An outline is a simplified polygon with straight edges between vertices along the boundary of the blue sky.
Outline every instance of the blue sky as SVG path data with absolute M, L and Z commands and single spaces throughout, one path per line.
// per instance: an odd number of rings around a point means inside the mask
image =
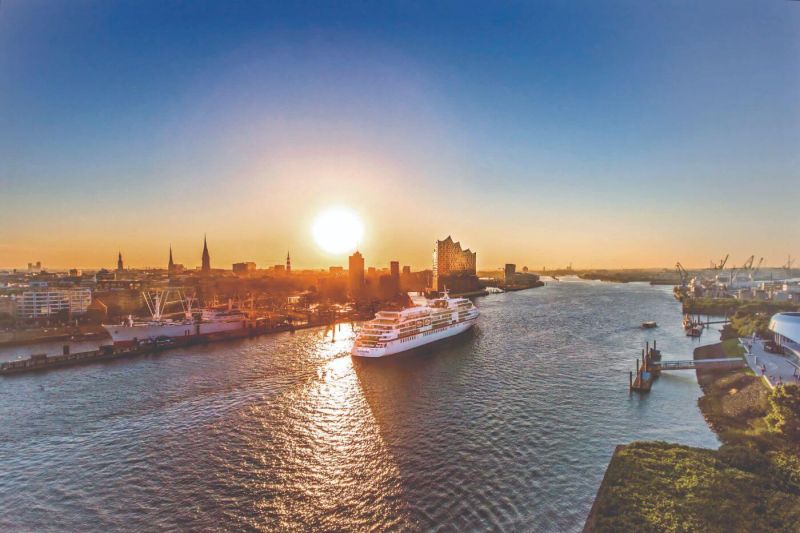
M 197 243 L 206 231 L 218 261 L 250 260 L 269 265 L 291 247 L 300 264 L 324 266 L 344 262 L 317 249 L 309 237 L 310 219 L 329 204 L 349 206 L 363 216 L 368 233 L 363 248 L 369 264 L 397 259 L 423 268 L 428 262 L 432 240 L 450 234 L 479 252 L 479 264 L 488 267 L 506 263 L 619 267 L 706 263 L 712 256 L 761 254 L 774 265 L 799 252 L 800 226 L 796 222 L 800 160 L 800 1 L 639 2 L 411 3 L 122 2 L 5 0 L 0 5 L 0 266 L 17 266 L 38 258 L 54 266 L 110 264 L 121 247 L 134 265 L 160 264 L 168 242 L 183 251 L 187 265 L 199 263 Z

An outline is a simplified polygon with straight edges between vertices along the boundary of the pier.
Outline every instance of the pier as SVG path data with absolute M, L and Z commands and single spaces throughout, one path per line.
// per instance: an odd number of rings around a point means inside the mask
M 237 331 L 215 336 L 192 336 L 185 339 L 174 340 L 170 343 L 144 342 L 131 346 L 121 346 L 105 345 L 96 350 L 71 353 L 68 345 L 64 345 L 64 353 L 58 355 L 34 354 L 25 359 L 0 363 L 0 376 L 51 369 L 148 354 L 153 354 L 177 348 L 230 340 L 254 337 L 273 333 L 290 332 L 318 327 L 326 327 L 325 334 L 332 330 L 334 340 L 336 325 L 340 327 L 342 322 L 354 324 L 355 320 L 351 317 L 338 317 L 319 322 L 313 322 L 297 325 L 268 326 L 259 319 L 246 328 Z
M 739 368 L 745 366 L 745 361 L 741 358 L 736 357 L 732 358 L 721 358 L 697 360 L 681 360 L 661 361 L 652 363 L 654 370 L 661 371 L 695 369 L 699 368 L 710 369 L 728 369 Z
M 637 357 L 636 364 L 636 373 L 630 372 L 629 377 L 629 389 L 632 391 L 645 392 L 649 392 L 656 375 L 652 364 L 661 360 L 661 352 L 657 348 L 656 340 L 654 340 L 652 348 L 647 341 L 646 346 L 642 351 L 641 360 Z
M 725 358 L 678 360 L 661 360 L 661 353 L 656 347 L 655 340 L 651 348 L 648 342 L 642 352 L 641 360 L 637 357 L 636 364 L 636 372 L 629 372 L 629 390 L 640 392 L 649 392 L 655 379 L 664 371 L 695 370 L 700 368 L 712 370 L 727 370 L 739 368 L 746 366 L 745 360 L 739 357 Z

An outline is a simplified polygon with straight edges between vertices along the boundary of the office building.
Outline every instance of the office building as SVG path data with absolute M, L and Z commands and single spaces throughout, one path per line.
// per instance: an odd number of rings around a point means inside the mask
M 255 262 L 241 262 L 239 263 L 234 263 L 232 266 L 232 271 L 237 274 L 244 275 L 251 274 L 255 272 L 257 267 Z
M 516 271 L 516 264 L 505 264 L 504 269 L 504 279 L 506 283 L 513 282 Z
M 348 271 L 349 277 L 349 286 L 350 294 L 357 297 L 361 295 L 365 285 L 364 270 L 365 261 L 362 255 L 359 251 L 357 251 L 349 257 Z
M 33 319 L 51 316 L 65 311 L 71 315 L 80 315 L 86 313 L 92 299 L 92 291 L 88 288 L 72 288 L 68 289 L 48 289 L 24 291 L 16 300 L 16 312 L 18 317 L 24 319 Z

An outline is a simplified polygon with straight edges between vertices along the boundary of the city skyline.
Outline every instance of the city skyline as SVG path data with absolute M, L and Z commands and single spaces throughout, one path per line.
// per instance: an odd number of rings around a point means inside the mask
M 497 267 L 507 263 L 595 268 L 701 266 L 729 252 L 735 262 L 755 253 L 774 266 L 799 253 L 800 229 L 791 216 L 800 160 L 793 143 L 800 133 L 799 9 L 790 2 L 711 2 L 689 7 L 616 2 L 609 6 L 544 2 L 526 6 L 486 6 L 403 9 L 393 5 L 296 8 L 243 2 L 235 8 L 214 3 L 162 4 L 8 2 L 0 4 L 0 190 L 0 267 L 19 267 L 37 259 L 56 268 L 109 266 L 109 251 L 124 250 L 130 266 L 160 266 L 171 242 L 178 262 L 194 266 L 197 234 L 213 235 L 215 262 L 277 264 L 287 247 L 295 251 L 300 265 L 313 268 L 345 263 L 348 253 L 328 254 L 313 242 L 312 225 L 319 213 L 338 205 L 357 212 L 365 228 L 358 248 L 377 265 L 399 258 L 416 267 L 429 264 L 431 241 L 451 233 L 480 253 L 480 267 Z
M 164 270 L 171 271 L 174 265 L 188 272 L 203 270 L 203 253 L 206 242 L 200 252 L 196 254 L 196 262 L 188 261 L 173 261 L 173 247 L 168 244 L 165 264 L 131 264 L 122 250 L 117 250 L 109 264 L 91 265 L 51 265 L 37 257 L 20 265 L 0 265 L 0 270 L 22 270 L 33 268 L 37 270 L 63 272 L 70 269 L 97 270 L 105 269 L 111 271 L 119 270 L 120 261 L 124 262 L 124 270 Z M 428 263 L 416 264 L 396 258 L 383 262 L 376 262 L 367 261 L 367 256 L 359 247 L 343 254 L 336 254 L 337 258 L 328 263 L 316 265 L 296 264 L 296 270 L 325 271 L 332 267 L 343 267 L 348 270 L 348 264 L 353 254 L 358 254 L 365 265 L 382 270 L 389 271 L 392 263 L 399 263 L 404 268 L 411 268 L 415 271 L 434 270 L 431 257 Z M 477 262 L 477 271 L 505 270 L 510 263 L 520 268 L 526 267 L 532 272 L 539 272 L 549 270 L 638 270 L 675 270 L 675 265 L 667 265 L 644 267 L 633 267 L 609 268 L 575 264 L 571 261 L 566 264 L 558 264 L 513 262 L 513 258 L 501 264 L 489 265 Z M 254 263 L 258 270 L 268 270 L 278 267 L 286 268 L 288 258 L 284 256 L 282 261 L 267 261 L 262 262 L 242 257 L 218 263 L 211 258 L 209 270 L 230 270 L 237 264 Z M 763 259 L 761 268 L 785 268 L 788 261 L 796 265 L 796 257 L 790 254 L 773 262 Z M 705 264 L 688 264 L 682 266 L 692 270 L 713 269 L 715 264 L 719 264 L 721 258 L 715 261 L 712 256 Z M 728 254 L 723 254 L 729 258 L 728 268 L 737 268 L 747 262 L 751 257 L 732 257 Z M 430 255 L 435 254 L 436 247 L 434 243 Z M 762 256 L 751 254 L 757 260 Z

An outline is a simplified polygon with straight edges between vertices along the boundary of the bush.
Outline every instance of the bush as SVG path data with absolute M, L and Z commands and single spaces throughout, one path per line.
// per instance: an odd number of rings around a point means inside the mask
M 733 339 L 737 339 L 739 336 L 738 331 L 730 324 L 725 324 L 722 329 L 721 333 L 721 337 L 720 337 L 722 341 Z
M 783 490 L 800 493 L 800 459 L 794 454 L 783 452 L 775 452 L 770 454 L 770 460 L 769 471 L 772 477 Z
M 800 387 L 793 384 L 780 386 L 775 388 L 769 396 L 770 410 L 766 418 L 766 422 L 771 429 L 796 442 L 800 441 Z
M 743 445 L 723 444 L 718 451 L 718 458 L 723 462 L 732 467 L 749 472 L 759 472 L 768 467 L 770 463 L 769 458 L 753 445 Z

